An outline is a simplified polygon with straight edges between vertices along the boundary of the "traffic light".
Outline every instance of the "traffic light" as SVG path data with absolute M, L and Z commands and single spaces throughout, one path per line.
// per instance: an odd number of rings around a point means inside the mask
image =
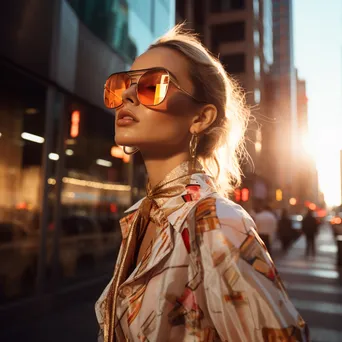
M 243 202 L 247 202 L 249 199 L 249 190 L 247 188 L 243 188 L 241 191 L 241 198 Z
M 317 207 L 314 203 L 310 203 L 309 208 L 310 210 L 314 211 L 318 208 Z
M 276 192 L 276 201 L 280 202 L 281 200 L 282 202 L 282 190 L 281 189 L 277 189 Z
M 236 189 L 234 193 L 235 197 L 235 202 L 240 202 L 241 200 L 241 191 L 240 189 Z
M 72 138 L 76 138 L 79 134 L 79 130 L 80 116 L 80 112 L 76 110 L 72 112 L 71 118 L 71 122 L 70 135 Z

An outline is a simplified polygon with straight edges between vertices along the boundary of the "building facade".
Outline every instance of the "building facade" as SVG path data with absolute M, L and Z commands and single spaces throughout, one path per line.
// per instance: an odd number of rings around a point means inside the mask
M 274 177 L 272 181 L 272 193 L 281 190 L 283 195 L 281 201 L 277 203 L 279 207 L 284 207 L 288 206 L 289 200 L 296 194 L 295 183 L 296 175 L 298 171 L 296 168 L 298 155 L 297 156 L 298 147 L 300 144 L 298 132 L 297 105 L 297 81 L 296 72 L 294 64 L 292 0 L 273 0 L 273 38 L 274 60 L 269 81 L 269 85 L 273 90 L 269 95 L 270 104 L 269 108 L 272 108 L 272 116 L 274 119 L 274 127 L 272 140 L 274 148 L 272 156 L 273 160 L 273 171 Z
M 173 1 L 159 0 L 138 1 L 106 0 L 61 0 L 28 2 L 20 1 L 0 6 L 0 34 L 2 43 L 0 47 L 0 202 L 1 260 L 9 260 L 0 268 L 0 305 L 31 295 L 37 290 L 41 293 L 49 290 L 58 276 L 63 284 L 73 283 L 99 272 L 111 271 L 115 253 L 120 242 L 118 219 L 139 191 L 134 182 L 132 163 L 114 153 L 114 115 L 104 108 L 102 95 L 104 81 L 111 73 L 129 68 L 135 57 L 144 51 L 150 43 L 174 24 L 175 5 Z M 110 263 L 102 262 L 109 257 Z
M 195 1 L 191 0 L 177 0 L 176 5 L 178 23 L 186 20 L 188 28 L 193 28 L 200 36 L 205 45 L 220 59 L 229 75 L 237 80 L 246 93 L 247 104 L 253 108 L 252 113 L 257 119 L 252 121 L 248 130 L 247 149 L 252 159 L 254 164 L 244 165 L 245 182 L 244 187 L 248 187 L 251 197 L 260 200 L 268 200 L 268 171 L 265 163 L 263 150 L 265 146 L 264 142 L 268 141 L 267 133 L 263 128 L 263 121 L 267 122 L 271 120 L 267 100 L 267 80 L 273 60 L 273 43 L 272 0 L 256 0 L 252 1 L 242 0 L 227 1 L 221 0 L 210 1 L 206 0 Z M 251 201 L 248 206 L 253 206 Z
M 297 75 L 297 125 L 298 123 L 297 131 L 299 136 L 296 156 L 297 158 L 297 164 L 294 182 L 296 184 L 293 188 L 293 197 L 296 198 L 296 212 L 304 213 L 309 203 L 313 203 L 318 206 L 321 205 L 319 197 L 318 180 L 318 176 L 316 166 L 313 157 L 309 152 L 310 148 L 308 145 L 308 100 L 306 92 L 306 83 L 304 80 L 300 80 Z

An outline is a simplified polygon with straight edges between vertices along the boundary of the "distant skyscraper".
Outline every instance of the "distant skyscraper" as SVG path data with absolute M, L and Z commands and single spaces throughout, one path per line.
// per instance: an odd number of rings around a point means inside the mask
M 292 0 L 273 0 L 273 46 L 274 54 L 273 73 L 277 75 L 287 75 L 290 73 L 294 72 L 293 30 L 292 25 Z
M 272 4 L 271 0 L 258 0 L 250 1 L 240 0 L 232 1 L 218 0 L 214 1 L 206 0 L 176 0 L 177 21 L 180 22 L 186 20 L 188 27 L 193 28 L 197 34 L 198 32 L 208 49 L 218 56 L 229 74 L 233 75 L 248 92 L 249 99 L 249 104 L 260 104 L 263 90 L 263 75 L 269 70 L 273 60 L 272 37 Z
M 297 78 L 297 115 L 298 119 L 297 121 L 298 125 L 297 129 L 300 139 L 297 148 L 297 160 L 294 180 L 292 190 L 292 196 L 297 199 L 298 206 L 298 210 L 302 211 L 304 210 L 304 206 L 307 201 L 319 204 L 318 178 L 317 175 L 316 165 L 312 156 L 308 152 L 309 147 L 308 144 L 308 101 L 306 93 L 306 82 Z
M 273 41 L 274 59 L 271 71 L 270 89 L 269 90 L 273 105 L 273 116 L 275 119 L 274 132 L 275 156 L 275 169 L 274 186 L 282 189 L 285 200 L 293 196 L 293 188 L 296 171 L 296 165 L 298 140 L 297 103 L 297 85 L 296 72 L 294 64 L 293 33 L 292 0 L 273 0 Z

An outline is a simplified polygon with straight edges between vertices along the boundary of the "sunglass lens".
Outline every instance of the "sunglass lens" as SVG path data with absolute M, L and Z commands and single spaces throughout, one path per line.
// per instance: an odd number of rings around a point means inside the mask
M 115 108 L 119 107 L 122 103 L 122 94 L 129 86 L 129 78 L 127 74 L 123 73 L 119 74 L 115 74 L 109 77 L 106 82 L 104 92 L 104 103 L 107 108 Z
M 167 93 L 169 82 L 169 75 L 167 71 L 161 70 L 151 70 L 143 74 L 139 80 L 137 89 L 138 93 L 139 100 L 141 104 L 149 106 L 158 105 L 164 100 Z

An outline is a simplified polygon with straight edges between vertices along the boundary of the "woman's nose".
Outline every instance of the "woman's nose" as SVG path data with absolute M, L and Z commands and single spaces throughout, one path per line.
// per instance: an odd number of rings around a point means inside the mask
M 131 86 L 124 91 L 123 91 L 122 95 L 122 99 L 123 103 L 130 103 L 137 106 L 138 104 L 139 106 L 139 101 L 137 97 L 137 88 L 136 90 L 137 85 L 136 84 L 132 84 Z

